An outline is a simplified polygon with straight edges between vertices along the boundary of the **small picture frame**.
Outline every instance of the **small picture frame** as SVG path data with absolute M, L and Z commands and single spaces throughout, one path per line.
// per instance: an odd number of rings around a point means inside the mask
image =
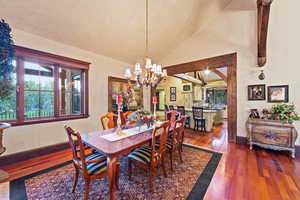
M 251 101 L 261 101 L 266 100 L 266 88 L 265 84 L 261 84 L 257 85 L 248 85 L 248 100 Z
M 271 103 L 281 103 L 285 102 L 285 103 L 289 102 L 289 86 L 287 85 L 281 85 L 277 86 L 268 86 L 268 102 Z
M 170 101 L 176 101 L 176 87 L 170 87 Z

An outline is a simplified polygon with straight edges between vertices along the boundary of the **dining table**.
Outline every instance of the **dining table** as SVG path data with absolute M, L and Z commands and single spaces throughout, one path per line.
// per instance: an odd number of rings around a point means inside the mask
M 126 154 L 139 147 L 148 143 L 152 138 L 152 133 L 155 126 L 148 127 L 145 125 L 141 127 L 128 127 L 123 130 L 122 129 L 123 135 L 117 133 L 117 128 L 92 132 L 86 134 L 82 134 L 82 141 L 87 145 L 93 149 L 99 152 L 104 153 L 107 157 L 107 164 L 110 200 L 116 199 L 115 194 L 115 190 L 116 172 L 118 160 L 119 157 Z

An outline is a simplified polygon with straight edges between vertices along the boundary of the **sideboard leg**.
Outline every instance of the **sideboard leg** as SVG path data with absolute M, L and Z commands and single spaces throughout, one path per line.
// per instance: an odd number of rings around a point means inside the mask
M 295 158 L 295 150 L 291 150 L 291 156 L 294 160 Z

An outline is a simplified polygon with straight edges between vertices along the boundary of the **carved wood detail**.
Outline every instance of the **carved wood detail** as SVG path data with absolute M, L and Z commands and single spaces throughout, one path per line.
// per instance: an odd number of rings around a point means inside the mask
M 258 14 L 257 19 L 258 27 L 257 25 L 258 31 L 257 29 L 258 45 L 258 65 L 259 67 L 263 67 L 266 63 L 267 59 L 267 40 L 268 28 L 270 11 L 271 5 L 273 1 L 274 0 L 257 0 L 257 4 Z

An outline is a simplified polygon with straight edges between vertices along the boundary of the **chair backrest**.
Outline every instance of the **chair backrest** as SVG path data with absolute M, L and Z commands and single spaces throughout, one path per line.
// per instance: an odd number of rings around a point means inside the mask
M 167 120 L 171 121 L 171 125 L 173 123 L 175 123 L 175 121 L 179 118 L 180 114 L 180 113 L 175 110 L 171 110 L 167 112 L 166 113 L 166 120 Z
M 194 118 L 202 118 L 203 120 L 203 107 L 192 107 L 193 117 Z
M 100 117 L 100 119 L 102 126 L 103 130 L 112 129 L 110 128 L 115 128 L 116 126 L 115 119 L 113 119 L 117 117 L 117 115 L 116 114 L 109 112 L 111 113 L 107 113 Z
M 165 105 L 165 111 L 169 111 L 169 109 L 168 105 Z
M 156 164 L 161 160 L 162 156 L 166 150 L 166 146 L 168 134 L 169 134 L 170 126 L 170 122 L 168 121 L 166 121 L 159 126 L 154 128 L 152 135 L 152 148 L 151 163 L 155 165 Z M 159 134 L 159 140 L 160 142 L 159 149 L 156 149 L 156 136 L 157 138 Z
M 174 110 L 174 105 L 169 105 L 169 110 Z
M 175 145 L 181 144 L 183 142 L 185 123 L 186 118 L 183 115 L 180 119 L 175 122 L 175 126 L 173 131 L 172 144 Z
M 70 127 L 66 125 L 64 127 L 66 132 L 68 136 L 69 143 L 72 151 L 73 157 L 73 162 L 80 167 L 85 171 L 87 171 L 86 166 L 86 164 L 85 159 L 86 161 L 85 149 L 81 138 L 80 133 L 76 132 Z
M 185 107 L 183 106 L 177 106 L 177 111 L 183 116 L 185 116 Z

